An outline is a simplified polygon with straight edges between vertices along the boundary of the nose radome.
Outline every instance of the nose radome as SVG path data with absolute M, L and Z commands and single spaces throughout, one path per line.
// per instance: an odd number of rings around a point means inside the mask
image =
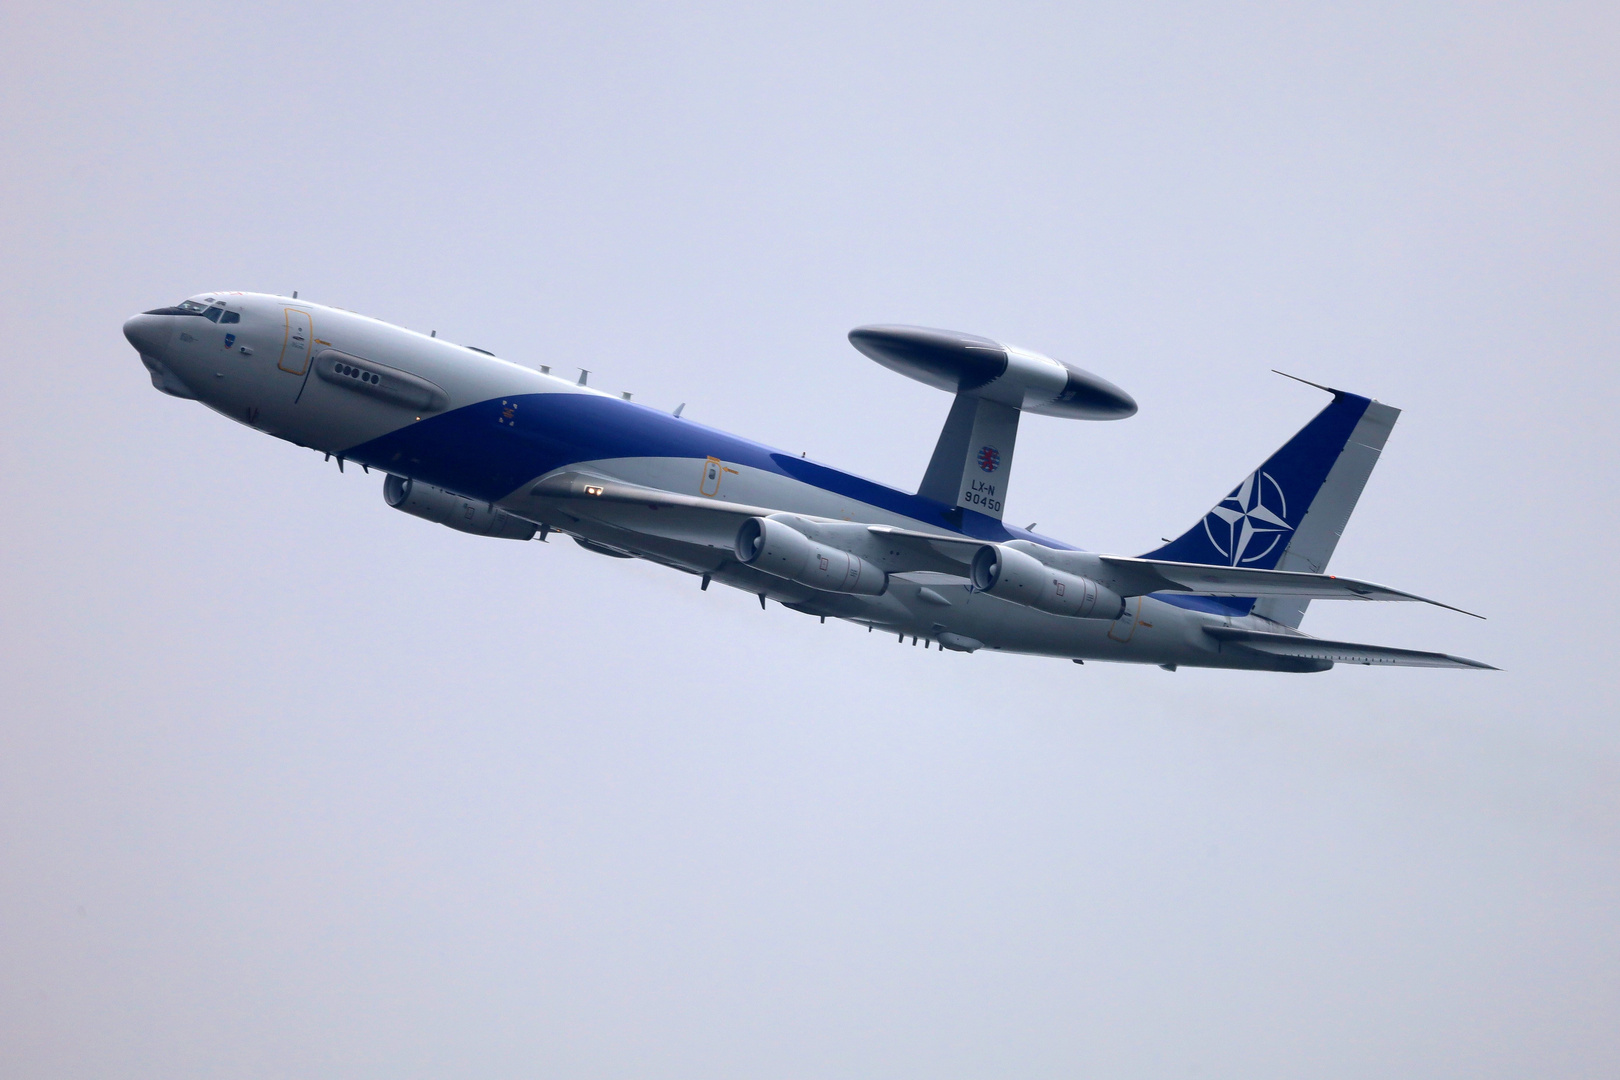
M 160 356 L 169 344 L 172 331 L 172 317 L 163 315 L 139 314 L 128 318 L 122 327 L 126 338 L 137 351 L 145 355 Z

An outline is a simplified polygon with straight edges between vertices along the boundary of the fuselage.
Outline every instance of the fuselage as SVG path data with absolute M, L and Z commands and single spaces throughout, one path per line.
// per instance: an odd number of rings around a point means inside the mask
M 1005 525 L 998 519 L 931 500 L 464 346 L 347 311 L 280 296 L 220 291 L 129 319 L 124 328 L 160 390 L 197 401 L 242 424 L 325 454 L 445 490 L 574 538 L 600 553 L 644 558 L 758 595 L 807 614 L 848 620 L 905 638 L 949 647 L 1152 664 L 1320 671 L 1326 664 L 1223 649 L 1203 628 L 1211 624 L 1276 630 L 1275 625 L 1194 596 L 1137 596 L 1113 619 L 1068 618 L 1033 610 L 927 574 L 894 577 L 880 596 L 824 592 L 767 574 L 737 561 L 729 547 L 578 516 L 536 487 L 562 470 L 577 470 L 681 496 L 770 508 L 815 518 L 899 527 L 1057 551 L 1079 551 L 1070 544 Z

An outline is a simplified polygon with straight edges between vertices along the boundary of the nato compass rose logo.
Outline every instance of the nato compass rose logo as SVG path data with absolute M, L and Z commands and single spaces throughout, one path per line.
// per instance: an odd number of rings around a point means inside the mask
M 1280 486 L 1270 474 L 1257 470 L 1205 516 L 1204 528 L 1212 544 L 1221 555 L 1230 559 L 1231 566 L 1259 561 L 1272 552 L 1285 533 L 1294 529 L 1287 523 L 1286 499 Z
M 1000 455 L 998 450 L 990 446 L 985 446 L 978 452 L 977 462 L 983 472 L 992 473 L 999 468 L 1000 460 Z

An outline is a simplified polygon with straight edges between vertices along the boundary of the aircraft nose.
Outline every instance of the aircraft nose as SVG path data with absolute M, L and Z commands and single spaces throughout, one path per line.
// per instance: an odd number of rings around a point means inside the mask
M 172 332 L 172 316 L 144 313 L 130 317 L 123 325 L 123 332 L 126 338 L 137 351 L 145 355 L 160 356 L 169 343 Z

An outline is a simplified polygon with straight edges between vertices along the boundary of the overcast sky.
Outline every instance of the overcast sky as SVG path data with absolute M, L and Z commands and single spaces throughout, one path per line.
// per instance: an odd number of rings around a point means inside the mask
M 1599 1077 L 1620 1075 L 1620 745 L 1616 566 L 1620 303 L 1620 19 L 1611 3 L 912 7 L 893 5 L 106 5 L 15 3 L 0 9 L 0 310 L 10 347 L 0 435 L 0 1072 L 9 1078 L 130 1078 Z M 1007 517 L 1094 549 L 1137 554 L 1188 526 L 1324 403 L 1275 367 L 1405 409 L 1332 567 L 1486 613 L 1488 622 L 1406 605 L 1314 605 L 1307 632 L 1479 657 L 1503 673 L 1342 669 L 1310 676 L 1127 667 L 926 651 L 574 546 L 469 538 L 389 510 L 380 481 L 158 393 L 118 329 L 127 315 L 212 288 L 292 292 L 571 374 L 589 366 L 595 385 L 909 489 L 916 486 L 950 401 L 856 354 L 843 334 L 868 321 L 940 325 L 1026 345 L 1091 369 L 1135 395 L 1142 411 L 1123 423 L 1025 422 Z

